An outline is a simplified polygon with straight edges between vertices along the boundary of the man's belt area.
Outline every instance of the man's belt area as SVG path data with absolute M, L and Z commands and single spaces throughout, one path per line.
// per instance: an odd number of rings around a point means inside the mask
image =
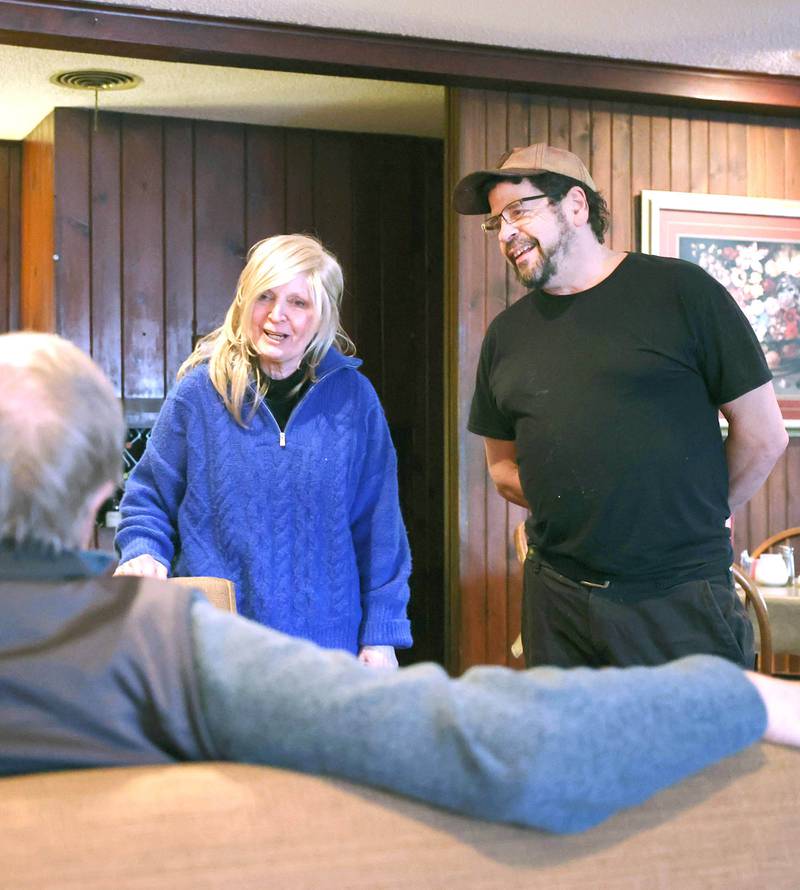
M 529 545 L 526 556 L 526 561 L 531 562 L 536 572 L 538 566 L 542 566 L 570 581 L 592 590 L 618 590 L 628 587 L 641 587 L 641 585 L 651 585 L 656 588 L 666 588 L 682 582 L 710 577 L 728 570 L 729 566 L 723 564 L 717 565 L 704 564 L 694 567 L 694 571 L 685 571 L 681 572 L 673 570 L 655 575 L 639 576 L 617 576 L 595 571 L 575 561 L 557 554 L 542 554 L 534 545 Z
M 572 561 L 566 561 L 562 558 L 553 559 L 549 557 L 544 557 L 534 545 L 529 545 L 526 556 L 526 560 L 534 565 L 535 570 L 542 565 L 569 580 L 589 588 L 606 589 L 611 586 L 612 578 L 604 576 L 580 566 Z

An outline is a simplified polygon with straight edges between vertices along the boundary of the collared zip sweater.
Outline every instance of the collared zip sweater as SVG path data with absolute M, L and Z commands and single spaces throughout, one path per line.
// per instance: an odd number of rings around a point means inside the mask
M 327 647 L 356 651 L 363 645 L 411 646 L 410 626 L 406 616 L 410 554 L 399 506 L 395 453 L 381 405 L 370 382 L 357 370 L 360 360 L 345 357 L 332 347 L 321 363 L 314 382 L 294 409 L 283 433 L 264 403 L 245 429 L 235 423 L 209 379 L 207 364 L 196 367 L 173 388 L 162 407 L 144 455 L 128 479 L 116 541 L 122 562 L 147 553 L 170 568 L 172 576 L 220 576 L 234 581 L 240 615 Z

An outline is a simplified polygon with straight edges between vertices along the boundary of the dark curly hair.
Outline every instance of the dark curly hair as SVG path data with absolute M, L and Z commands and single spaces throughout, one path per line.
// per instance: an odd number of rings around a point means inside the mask
M 588 222 L 598 242 L 602 244 L 610 222 L 608 206 L 601 194 L 591 189 L 581 181 L 564 175 L 548 172 L 522 177 L 509 177 L 509 181 L 518 182 L 528 180 L 542 192 L 548 196 L 548 203 L 553 205 L 559 202 L 564 198 L 571 188 L 577 186 L 583 191 L 586 197 L 589 210 Z M 491 182 L 489 188 L 497 183 Z

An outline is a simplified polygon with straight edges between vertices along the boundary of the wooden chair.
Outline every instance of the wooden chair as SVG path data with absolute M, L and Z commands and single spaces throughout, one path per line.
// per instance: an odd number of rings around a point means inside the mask
M 748 607 L 752 607 L 755 614 L 759 632 L 760 642 L 757 671 L 770 676 L 773 672 L 773 656 L 772 635 L 766 602 L 756 582 L 739 566 L 735 564 L 732 567 L 733 578 L 745 593 L 745 603 Z
M 796 679 L 798 672 L 798 656 L 800 652 L 795 634 L 791 634 L 786 638 L 787 625 L 784 620 L 783 610 L 785 603 L 776 603 L 773 611 L 777 610 L 782 613 L 774 617 L 776 622 L 777 632 L 776 642 L 772 645 L 775 658 L 772 664 L 772 672 L 781 675 L 789 675 Z M 779 544 L 800 536 L 800 526 L 794 526 L 783 530 L 769 536 L 756 546 L 752 553 L 752 559 L 756 559 Z M 795 562 L 795 575 L 798 571 L 797 556 Z
M 232 582 L 226 579 L 208 576 L 198 577 L 174 577 L 167 579 L 170 583 L 195 589 L 200 590 L 214 606 L 233 613 L 237 613 L 235 588 Z
M 784 541 L 794 537 L 800 536 L 800 527 L 791 527 L 770 536 L 760 543 L 752 552 L 751 557 L 755 559 L 772 547 Z

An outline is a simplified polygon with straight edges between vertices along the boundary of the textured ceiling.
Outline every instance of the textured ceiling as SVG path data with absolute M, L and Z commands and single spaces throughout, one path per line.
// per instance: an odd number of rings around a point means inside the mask
M 499 6 L 451 0 L 405 0 L 401 3 L 378 3 L 370 0 L 207 0 L 105 0 L 113 4 L 317 26 L 379 32 L 563 52 L 800 76 L 800 0 L 763 0 L 747 3 L 736 0 L 540 0 L 506 0 Z M 169 63 L 0 46 L 0 139 L 21 139 L 56 105 L 92 106 L 94 97 L 49 84 L 49 75 L 72 68 L 108 67 L 141 75 L 144 84 L 129 92 L 100 94 L 101 109 L 288 126 L 433 136 L 442 136 L 444 124 L 444 91 L 441 87 Z
M 22 48 L 0 45 L 0 139 L 21 140 L 56 106 L 94 107 L 94 93 L 77 91 L 49 83 L 50 75 L 73 69 L 106 68 L 139 75 L 143 81 L 136 89 L 99 94 L 100 110 L 118 111 L 270 125 L 441 137 L 444 125 L 444 91 L 441 87 L 368 80 L 224 68 Z
M 389 3 L 372 0 L 175 0 L 111 0 L 118 4 L 336 28 L 381 32 L 543 50 L 665 62 L 688 65 L 800 75 L 800 2 L 795 0 L 593 0 L 511 0 L 465 3 L 461 0 L 403 0 Z

